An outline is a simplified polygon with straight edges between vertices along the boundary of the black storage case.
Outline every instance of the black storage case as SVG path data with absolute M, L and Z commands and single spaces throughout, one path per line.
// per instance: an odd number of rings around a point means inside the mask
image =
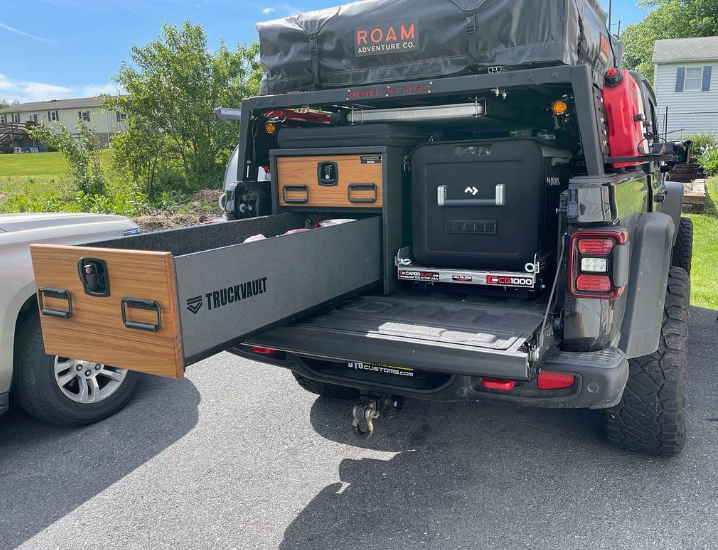
M 526 263 L 534 263 L 537 255 L 555 250 L 557 238 L 557 209 L 560 191 L 566 190 L 570 176 L 570 154 L 542 141 L 526 139 L 453 142 L 422 145 L 414 153 L 411 158 L 413 254 L 416 261 L 425 266 L 515 271 L 524 271 Z
M 413 148 L 429 140 L 430 133 L 428 129 L 415 126 L 396 123 L 391 124 L 374 123 L 368 124 L 295 128 L 281 128 L 278 138 L 280 149 L 349 147 L 378 146 Z

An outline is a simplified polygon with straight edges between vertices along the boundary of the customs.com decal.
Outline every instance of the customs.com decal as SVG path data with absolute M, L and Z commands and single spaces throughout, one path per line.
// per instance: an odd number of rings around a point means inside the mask
M 267 277 L 261 278 L 221 289 L 208 292 L 203 295 L 191 298 L 187 300 L 187 308 L 191 313 L 196 314 L 202 309 L 202 305 L 206 303 L 208 311 L 216 310 L 222 307 L 236 303 L 259 296 L 267 292 Z
M 355 29 L 355 49 L 357 57 L 392 53 L 399 53 L 419 50 L 418 21 L 378 25 L 369 27 L 363 27 Z

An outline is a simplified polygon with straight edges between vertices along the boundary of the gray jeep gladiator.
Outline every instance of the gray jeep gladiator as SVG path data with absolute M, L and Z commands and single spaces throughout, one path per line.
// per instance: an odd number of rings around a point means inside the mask
M 300 386 L 318 395 L 357 399 L 351 424 L 360 435 L 371 435 L 376 419 L 408 399 L 493 401 L 538 407 L 603 409 L 609 442 L 624 448 L 667 457 L 681 452 L 686 440 L 684 406 L 692 240 L 692 224 L 681 216 L 683 186 L 667 179 L 672 167 L 687 160 L 691 143 L 667 141 L 658 125 L 655 94 L 643 76 L 621 68 L 621 43 L 606 30 L 606 14 L 595 0 L 552 1 L 518 0 L 412 2 L 408 0 L 372 0 L 259 24 L 261 59 L 265 75 L 260 96 L 243 100 L 240 110 L 220 109 L 218 116 L 240 121 L 240 139 L 225 188 L 226 223 L 122 238 L 74 247 L 34 246 L 32 250 L 46 349 L 61 356 L 72 341 L 76 352 L 96 362 L 178 378 L 188 365 L 223 350 L 291 370 Z

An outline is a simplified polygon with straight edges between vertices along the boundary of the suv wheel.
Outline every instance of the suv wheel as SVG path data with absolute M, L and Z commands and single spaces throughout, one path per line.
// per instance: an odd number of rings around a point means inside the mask
M 605 412 L 605 421 L 608 438 L 615 446 L 652 455 L 674 456 L 680 453 L 685 445 L 686 433 L 686 423 L 684 406 L 687 362 L 687 345 L 690 297 L 690 278 L 682 268 L 670 268 L 659 350 L 650 355 L 629 360 L 630 374 L 621 402 Z
M 106 418 L 122 409 L 134 394 L 141 379 L 141 374 L 81 360 L 50 356 L 45 353 L 38 313 L 33 312 L 20 324 L 16 333 L 12 388 L 12 395 L 20 406 L 29 414 L 42 421 L 58 425 L 75 426 L 90 424 Z
M 683 268 L 690 276 L 691 270 L 692 259 L 693 253 L 693 242 L 694 230 L 692 220 L 688 218 L 681 218 L 677 233 L 677 239 L 673 248 L 672 259 L 672 266 Z
M 357 389 L 348 387 L 321 382 L 306 378 L 293 371 L 291 371 L 298 384 L 307 391 L 327 398 L 344 399 L 354 399 L 359 397 L 359 392 Z

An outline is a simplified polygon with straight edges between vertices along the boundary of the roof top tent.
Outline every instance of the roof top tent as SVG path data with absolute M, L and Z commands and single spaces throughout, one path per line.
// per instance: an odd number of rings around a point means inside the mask
M 512 70 L 535 66 L 585 64 L 602 74 L 611 66 L 613 56 L 606 24 L 607 16 L 596 0 L 441 0 L 418 2 L 414 0 L 369 0 L 338 7 L 291 16 L 257 25 L 260 41 L 261 62 L 264 70 L 263 92 L 267 94 L 394 82 L 474 73 L 493 69 Z

